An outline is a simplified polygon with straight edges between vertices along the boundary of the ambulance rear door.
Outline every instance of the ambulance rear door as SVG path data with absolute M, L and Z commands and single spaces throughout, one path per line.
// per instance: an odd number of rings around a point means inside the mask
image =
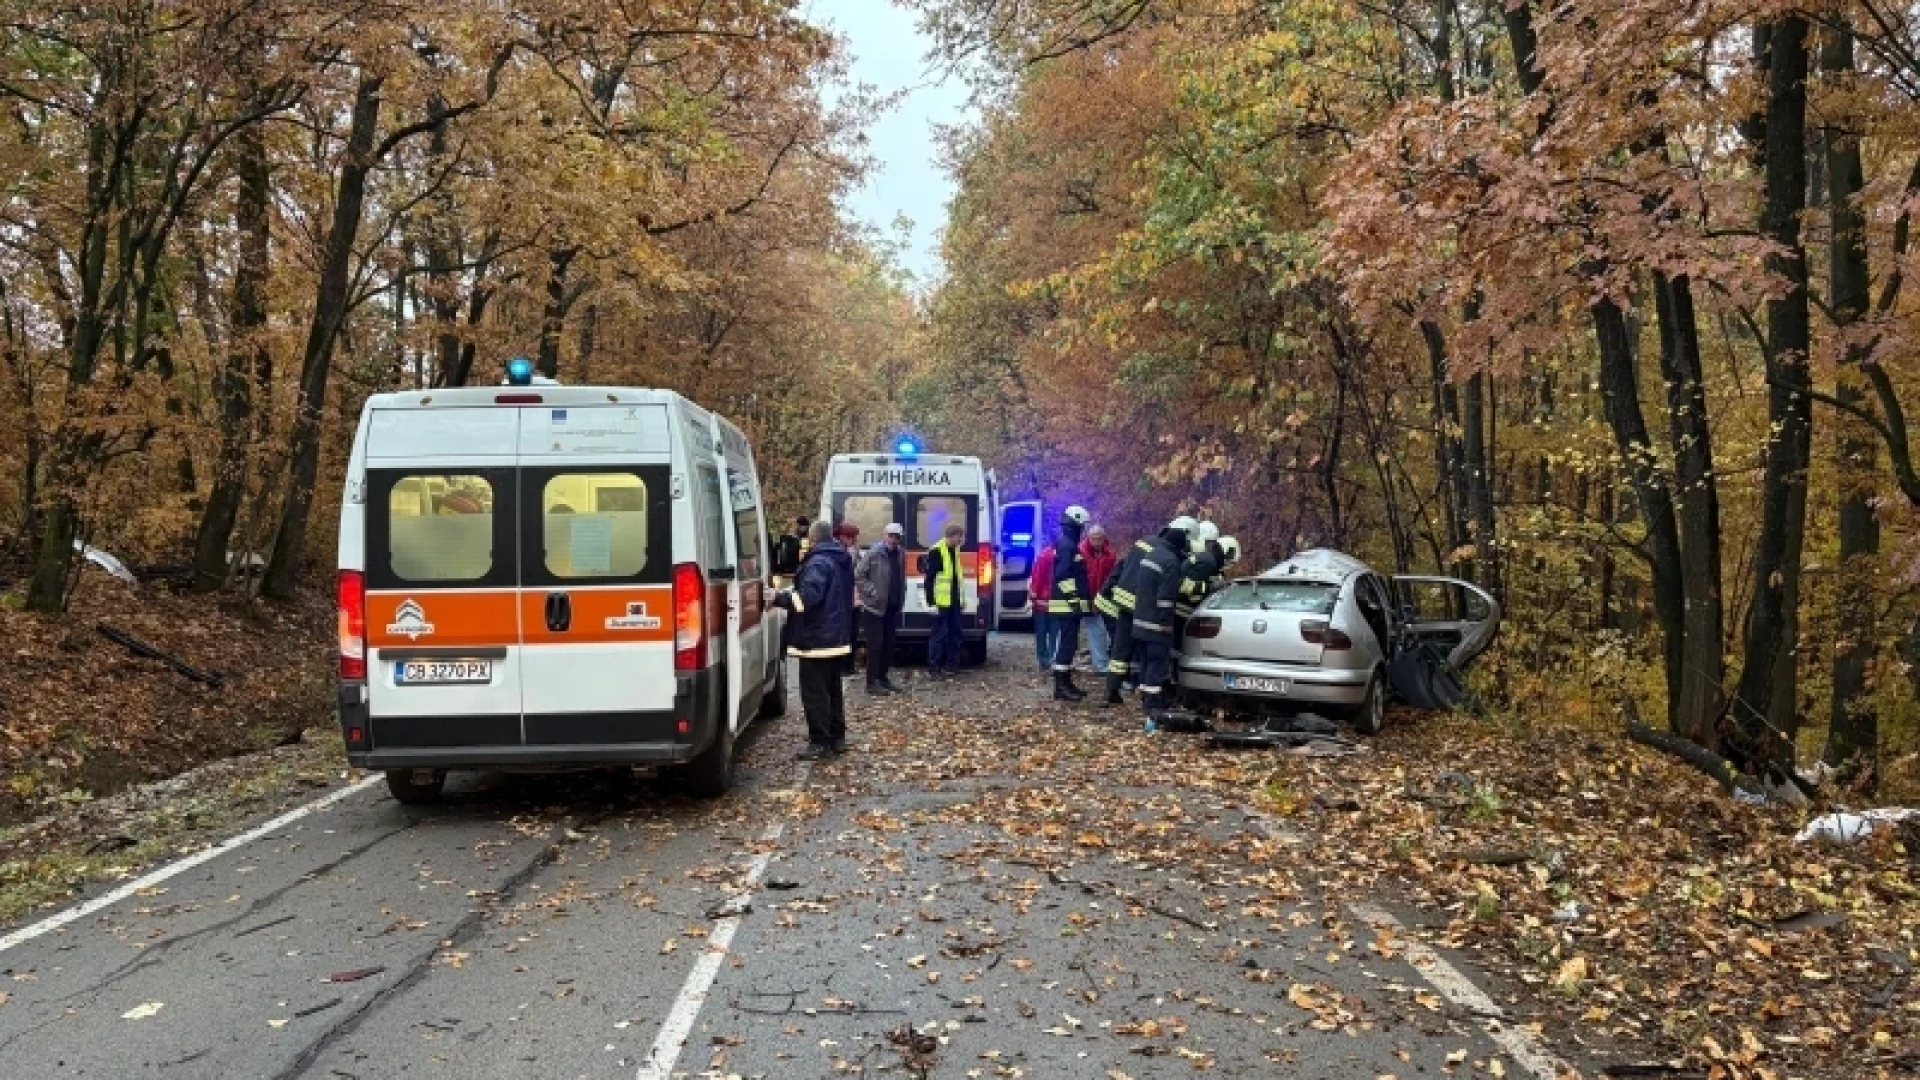
M 519 409 L 484 406 L 372 409 L 365 444 L 365 568 L 370 742 L 376 750 L 517 744 L 521 741 L 522 669 L 518 599 L 518 529 L 519 481 L 514 454 L 520 423 Z
M 549 406 L 525 408 L 519 438 L 521 585 L 519 603 L 523 640 L 523 700 L 528 745 L 658 743 L 674 741 L 674 640 L 672 602 L 672 438 L 666 406 L 657 403 L 561 405 L 548 393 Z

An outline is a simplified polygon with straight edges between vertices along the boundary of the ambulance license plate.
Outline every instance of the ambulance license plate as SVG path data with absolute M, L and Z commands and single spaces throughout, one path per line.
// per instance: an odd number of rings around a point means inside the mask
M 435 660 L 431 661 L 399 661 L 395 663 L 394 681 L 396 685 L 433 685 L 487 683 L 492 681 L 492 662 L 487 660 Z
M 1291 679 L 1279 678 L 1227 675 L 1225 679 L 1225 689 L 1280 694 L 1284 695 L 1290 692 Z

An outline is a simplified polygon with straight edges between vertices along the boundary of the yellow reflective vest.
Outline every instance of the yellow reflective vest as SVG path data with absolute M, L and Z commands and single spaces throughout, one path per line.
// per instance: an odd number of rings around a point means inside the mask
M 959 562 L 956 551 L 943 540 L 930 550 L 936 562 L 934 568 L 932 603 L 935 608 L 960 608 L 960 590 L 961 576 Z

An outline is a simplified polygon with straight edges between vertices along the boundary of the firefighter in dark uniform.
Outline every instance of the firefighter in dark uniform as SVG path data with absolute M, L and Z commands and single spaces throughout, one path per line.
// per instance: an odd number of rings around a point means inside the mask
M 1192 550 L 1182 568 L 1182 583 L 1176 607 L 1177 625 L 1182 632 L 1176 635 L 1176 642 L 1183 636 L 1184 624 L 1213 589 L 1223 570 L 1225 562 L 1224 551 L 1220 548 L 1218 526 L 1210 521 L 1200 522 L 1192 534 Z
M 1134 673 L 1132 628 L 1136 605 L 1136 597 L 1129 584 L 1143 557 L 1155 551 L 1157 537 L 1137 540 L 1109 578 L 1096 601 L 1096 608 L 1103 617 L 1109 619 L 1110 663 L 1106 673 L 1103 706 L 1122 705 L 1122 690 L 1131 680 Z M 1184 532 L 1195 525 L 1193 519 L 1183 516 L 1171 522 L 1167 529 Z
M 1147 549 L 1141 552 L 1121 588 L 1133 598 L 1129 645 L 1142 703 L 1151 723 L 1170 709 L 1171 652 L 1176 628 L 1176 613 L 1188 551 L 1190 533 L 1198 524 L 1190 517 L 1182 515 L 1147 542 Z
M 1057 634 L 1053 662 L 1054 700 L 1076 702 L 1088 696 L 1072 680 L 1073 663 L 1080 637 L 1081 619 L 1093 612 L 1085 562 L 1080 550 L 1081 537 L 1092 516 L 1084 507 L 1073 505 L 1063 511 L 1053 546 L 1053 566 L 1048 614 Z

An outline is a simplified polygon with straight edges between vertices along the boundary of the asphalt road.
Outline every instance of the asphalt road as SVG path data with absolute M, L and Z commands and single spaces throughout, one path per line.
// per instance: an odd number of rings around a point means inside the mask
M 1091 760 L 1122 728 L 1044 705 L 1026 641 L 996 642 L 990 667 L 943 688 L 909 679 L 909 701 L 878 705 L 853 691 L 855 752 L 811 769 L 791 760 L 804 731 L 798 713 L 758 729 L 743 749 L 742 787 L 724 801 L 700 803 L 649 777 L 456 778 L 442 807 L 402 808 L 377 784 L 58 929 L 0 951 L 0 1077 L 702 1077 L 827 1078 L 840 1076 L 1089 1078 L 1529 1076 L 1498 1040 L 1513 1031 L 1446 997 L 1400 941 L 1354 920 L 1350 897 L 1323 896 L 1261 868 L 1248 847 L 1284 845 L 1285 837 L 1230 796 L 1118 778 L 1099 800 L 1074 798 L 1086 775 L 1052 771 L 1047 761 Z M 1056 758 L 985 754 L 1021 742 L 1021 725 L 1046 725 Z

